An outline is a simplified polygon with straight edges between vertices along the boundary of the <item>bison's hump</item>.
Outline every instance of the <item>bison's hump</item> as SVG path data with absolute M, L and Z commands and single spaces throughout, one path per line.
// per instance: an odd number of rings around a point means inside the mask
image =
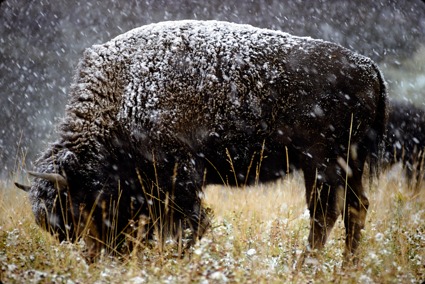
M 279 31 L 254 27 L 246 24 L 238 24 L 229 22 L 212 20 L 208 21 L 188 20 L 182 20 L 180 21 L 166 21 L 147 25 L 136 28 L 118 36 L 110 41 L 109 43 L 125 42 L 132 44 L 140 44 L 141 41 L 148 41 L 157 42 L 163 40 L 167 40 L 174 41 L 178 37 L 186 37 L 191 38 L 195 41 L 191 42 L 196 45 L 197 37 L 202 37 L 205 42 L 209 41 L 213 42 L 218 40 L 222 41 L 224 35 L 232 34 L 238 37 L 243 41 L 250 40 L 249 37 L 255 34 L 262 35 L 266 35 L 279 37 L 298 38 L 302 37 L 295 37 L 287 33 Z M 256 41 L 262 41 L 259 38 L 255 38 Z M 292 44 L 288 40 L 288 45 Z M 242 42 L 239 44 L 243 45 L 245 43 Z

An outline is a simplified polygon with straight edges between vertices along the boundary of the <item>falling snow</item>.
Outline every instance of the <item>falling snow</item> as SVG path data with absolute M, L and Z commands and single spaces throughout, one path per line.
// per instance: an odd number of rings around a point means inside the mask
M 425 42 L 425 12 L 421 0 L 403 2 L 381 1 L 360 3 L 345 1 L 320 1 L 312 3 L 308 10 L 301 1 L 266 1 L 262 0 L 242 2 L 235 0 L 204 3 L 186 0 L 177 5 L 173 2 L 151 0 L 139 2 L 100 1 L 71 2 L 64 0 L 35 2 L 30 5 L 24 0 L 5 0 L 0 5 L 0 18 L 4 20 L 0 28 L 0 81 L 1 89 L 0 102 L 2 106 L 0 132 L 0 158 L 3 162 L 1 167 L 0 176 L 9 176 L 19 165 L 15 162 L 25 156 L 22 162 L 31 169 L 31 162 L 43 146 L 55 136 L 55 126 L 62 116 L 74 69 L 85 48 L 97 43 L 101 43 L 123 32 L 142 25 L 167 20 L 190 19 L 214 19 L 271 28 L 299 35 L 306 35 L 339 43 L 377 60 L 384 69 L 386 77 L 391 85 L 392 96 L 422 103 L 424 64 L 417 44 Z M 148 68 L 148 63 L 143 63 L 140 68 Z

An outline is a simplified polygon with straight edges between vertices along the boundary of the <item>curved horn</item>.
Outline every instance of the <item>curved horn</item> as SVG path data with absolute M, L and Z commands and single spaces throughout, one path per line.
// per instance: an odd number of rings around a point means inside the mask
M 28 171 L 28 174 L 35 177 L 44 179 L 50 181 L 54 183 L 56 189 L 59 190 L 65 189 L 68 185 L 68 183 L 66 179 L 61 175 L 56 173 L 43 173 Z
M 17 183 L 16 181 L 15 183 L 14 183 L 16 187 L 26 192 L 30 192 L 29 191 L 31 187 L 32 186 L 29 186 Z

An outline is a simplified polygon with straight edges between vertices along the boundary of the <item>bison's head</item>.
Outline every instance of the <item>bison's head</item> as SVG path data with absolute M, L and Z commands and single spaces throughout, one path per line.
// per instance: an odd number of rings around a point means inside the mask
M 59 238 L 62 240 L 69 236 L 69 226 L 66 226 L 64 221 L 67 219 L 68 213 L 68 208 L 70 204 L 67 198 L 68 186 L 68 182 L 65 176 L 61 174 L 52 172 L 38 172 L 28 171 L 28 175 L 35 177 L 35 178 L 30 186 L 14 183 L 17 187 L 29 193 L 29 197 L 31 201 L 33 213 L 37 224 L 54 234 L 58 234 Z
M 69 151 L 53 149 L 37 161 L 36 171 L 28 171 L 28 174 L 34 178 L 31 186 L 14 183 L 17 187 L 29 193 L 29 197 L 32 205 L 32 209 L 37 224 L 53 234 L 57 234 L 60 240 L 74 240 L 80 236 L 89 227 L 87 220 L 89 220 L 90 208 L 85 208 L 85 202 L 83 192 L 85 186 L 75 186 L 83 179 L 75 175 L 76 171 L 74 167 L 76 160 L 75 155 Z

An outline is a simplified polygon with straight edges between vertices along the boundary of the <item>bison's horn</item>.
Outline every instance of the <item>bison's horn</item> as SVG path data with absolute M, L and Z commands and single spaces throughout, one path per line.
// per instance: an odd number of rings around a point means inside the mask
M 15 186 L 24 191 L 27 192 L 30 190 L 31 186 L 29 186 L 17 183 L 18 182 L 13 183 L 15 184 Z
M 43 173 L 28 171 L 28 175 L 29 174 L 35 177 L 45 179 L 54 183 L 56 188 L 56 189 L 60 190 L 65 189 L 68 185 L 67 181 L 62 175 L 55 173 Z

